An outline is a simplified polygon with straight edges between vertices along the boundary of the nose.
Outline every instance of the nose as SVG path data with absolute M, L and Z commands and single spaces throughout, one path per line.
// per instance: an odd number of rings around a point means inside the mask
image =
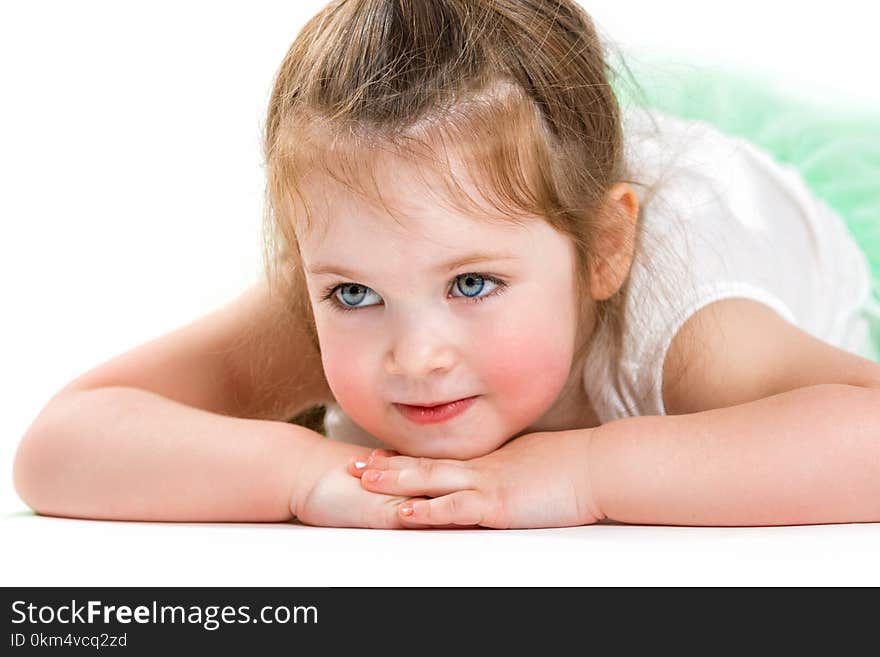
M 386 369 L 388 373 L 414 379 L 424 378 L 433 373 L 447 371 L 453 368 L 458 358 L 454 341 L 449 329 L 436 324 L 424 323 L 409 323 L 401 328 L 392 338 L 386 359 Z

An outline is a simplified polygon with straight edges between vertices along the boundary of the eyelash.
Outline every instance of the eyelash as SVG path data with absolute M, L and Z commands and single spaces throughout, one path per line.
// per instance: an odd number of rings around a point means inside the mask
M 486 274 L 475 272 L 470 272 L 456 276 L 451 283 L 454 285 L 456 280 L 463 277 L 471 276 L 475 276 L 495 283 L 497 287 L 487 295 L 476 297 L 463 297 L 470 303 L 478 303 L 502 293 L 508 288 L 508 283 L 496 277 Z M 345 306 L 337 301 L 334 296 L 337 289 L 346 285 L 361 285 L 353 283 L 340 283 L 329 286 L 322 294 L 321 301 L 330 301 L 330 308 L 343 312 L 349 312 L 365 309 L 363 308 Z

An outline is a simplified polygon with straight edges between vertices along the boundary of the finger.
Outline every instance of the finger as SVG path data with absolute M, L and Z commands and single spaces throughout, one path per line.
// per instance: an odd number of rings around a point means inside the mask
M 398 500 L 394 505 L 394 514 L 396 517 L 396 522 L 400 524 L 400 529 L 462 529 L 463 525 L 456 525 L 452 524 L 440 525 L 417 522 L 408 517 L 401 514 L 400 509 L 405 503 L 420 502 L 426 501 L 430 498 L 424 497 L 412 497 L 402 503 Z M 480 525 L 469 525 L 473 528 L 479 529 Z
M 380 449 L 375 449 L 368 455 L 363 455 L 351 458 L 348 463 L 347 468 L 348 473 L 359 478 L 367 468 L 375 467 L 383 469 L 389 467 L 389 462 L 392 457 L 403 459 L 405 461 L 394 461 L 394 467 L 405 467 L 408 457 L 399 457 L 398 453 L 392 450 Z
M 386 523 L 389 528 L 410 529 L 433 529 L 433 525 L 418 522 L 400 513 L 399 509 L 402 503 L 399 498 L 394 498 L 394 500 L 387 505 L 385 509 Z M 426 500 L 429 498 L 412 498 L 420 500 Z
M 474 487 L 475 479 L 474 473 L 468 466 L 446 463 L 429 459 L 416 460 L 414 465 L 404 469 L 393 469 L 383 470 L 370 467 L 364 471 L 361 477 L 361 487 L 373 492 L 396 495 L 436 497 Z
M 406 500 L 400 497 L 388 497 L 385 501 L 372 508 L 365 519 L 363 526 L 374 529 L 434 529 L 434 526 L 421 523 L 411 520 L 405 516 L 401 516 L 398 510 L 401 503 Z
M 370 456 L 358 456 L 350 459 L 347 465 L 347 472 L 357 477 L 361 477 L 363 473 L 366 469 L 370 462 Z
M 366 468 L 369 469 L 398 470 L 419 467 L 424 467 L 427 462 L 464 466 L 466 461 L 451 459 L 437 459 L 426 457 L 394 456 L 390 457 L 374 454 L 370 454 Z
M 401 520 L 429 525 L 483 525 L 487 516 L 484 495 L 474 490 L 464 490 L 432 499 L 417 499 L 409 500 L 399 505 L 398 510 Z

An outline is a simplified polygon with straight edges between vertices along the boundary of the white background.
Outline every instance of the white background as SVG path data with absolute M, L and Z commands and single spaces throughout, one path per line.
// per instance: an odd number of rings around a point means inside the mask
M 0 192 L 2 305 L 2 436 L 0 446 L 0 520 L 5 526 L 3 583 L 35 584 L 109 582 L 172 584 L 239 584 L 598 583 L 835 583 L 880 582 L 875 564 L 880 525 L 756 529 L 596 527 L 565 531 L 414 536 L 285 526 L 161 525 L 89 522 L 31 517 L 11 486 L 11 463 L 17 443 L 48 397 L 72 378 L 123 351 L 186 323 L 232 298 L 258 277 L 263 184 L 260 133 L 273 74 L 297 31 L 323 2 L 81 2 L 4 2 L 0 11 Z M 876 27 L 880 14 L 871 2 L 849 0 L 827 3 L 604 0 L 584 3 L 603 33 L 625 48 L 676 53 L 684 61 L 736 63 L 777 76 L 785 84 L 820 97 L 846 96 L 880 108 Z M 405 551 L 410 570 L 382 567 L 381 578 L 363 561 L 371 556 L 391 560 L 396 546 Z M 299 550 L 313 550 L 318 567 L 286 569 L 274 561 Z M 117 556 L 135 544 L 164 558 L 151 565 Z M 571 568 L 591 561 L 590 550 L 599 553 L 607 568 Z M 541 568 L 510 570 L 530 555 Z M 63 559 L 54 558 L 61 540 L 68 548 Z M 222 551 L 239 549 L 237 559 Z

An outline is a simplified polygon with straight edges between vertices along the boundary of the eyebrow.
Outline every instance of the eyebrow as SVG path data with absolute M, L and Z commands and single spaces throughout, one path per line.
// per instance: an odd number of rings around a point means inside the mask
M 460 267 L 486 261 L 519 260 L 519 256 L 507 253 L 482 251 L 472 253 L 432 267 L 431 272 L 440 273 L 451 271 Z M 365 277 L 365 275 L 346 268 L 330 264 L 316 264 L 307 268 L 309 273 L 316 275 L 335 274 L 354 279 Z

